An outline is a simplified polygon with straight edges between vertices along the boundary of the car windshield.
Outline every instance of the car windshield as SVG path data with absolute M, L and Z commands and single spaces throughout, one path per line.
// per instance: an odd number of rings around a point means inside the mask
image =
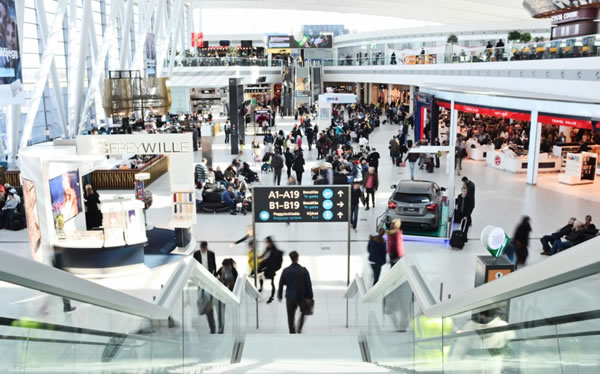
M 430 196 L 425 194 L 414 194 L 397 192 L 394 196 L 394 200 L 397 201 L 405 203 L 427 203 L 431 202 Z

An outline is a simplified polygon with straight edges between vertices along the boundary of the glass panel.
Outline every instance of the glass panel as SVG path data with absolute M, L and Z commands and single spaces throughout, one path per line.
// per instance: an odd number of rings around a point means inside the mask
M 412 369 L 414 358 L 414 336 L 413 327 L 415 312 L 421 312 L 415 309 L 412 292 L 408 283 L 405 283 L 384 298 L 376 302 L 368 303 L 367 318 L 364 325 L 372 361 L 382 365 L 397 368 Z
M 511 300 L 509 320 L 510 323 L 515 323 L 528 321 L 596 310 L 600 310 L 600 274 L 587 277 L 557 286 L 519 297 Z
M 226 305 L 191 281 L 185 287 L 173 308 L 171 317 L 165 320 L 151 320 L 51 295 L 0 281 L 0 352 L 0 372 L 20 372 L 24 370 L 35 372 L 93 372 L 116 373 L 136 371 L 145 372 L 163 372 L 177 367 L 199 369 L 230 363 L 235 340 L 240 333 L 240 310 L 237 304 Z

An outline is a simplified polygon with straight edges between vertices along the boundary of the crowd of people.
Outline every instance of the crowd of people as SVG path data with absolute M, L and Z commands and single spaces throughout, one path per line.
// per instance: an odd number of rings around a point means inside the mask
M 483 116 L 470 113 L 460 112 L 458 118 L 458 133 L 457 147 L 466 147 L 466 143 L 469 139 L 473 139 L 480 145 L 493 145 L 496 150 L 512 151 L 518 154 L 523 150 L 528 150 L 529 144 L 530 122 L 487 116 Z M 559 126 L 546 125 L 541 128 L 540 153 L 551 153 L 554 146 L 568 143 L 580 145 L 582 151 L 587 151 L 589 146 L 595 144 L 600 144 L 600 133 L 573 127 L 567 135 L 561 131 Z

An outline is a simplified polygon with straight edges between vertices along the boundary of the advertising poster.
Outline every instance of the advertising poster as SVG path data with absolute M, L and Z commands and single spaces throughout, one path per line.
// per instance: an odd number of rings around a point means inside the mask
M 306 97 L 310 96 L 310 90 L 309 81 L 308 77 L 297 77 L 296 80 L 296 97 Z
M 146 36 L 145 46 L 144 47 L 147 77 L 151 77 L 156 75 L 156 50 L 155 35 L 149 32 Z
M 295 48 L 333 48 L 333 34 L 326 34 L 312 35 L 304 34 L 298 39 L 291 35 L 269 36 L 268 41 L 268 49 Z
M 22 91 L 22 73 L 19 43 L 15 5 L 15 0 L 0 0 L 0 101 L 17 97 Z
M 38 216 L 37 205 L 37 199 L 35 186 L 33 182 L 24 178 L 22 182 L 26 217 L 29 240 L 32 257 L 35 261 L 42 262 L 42 258 L 40 249 L 41 243 L 41 235 Z
M 74 217 L 82 211 L 81 204 L 81 198 L 79 172 L 77 171 L 71 171 L 49 180 L 51 199 L 52 209 L 54 214 L 55 224 L 56 228 L 61 229 L 63 223 Z

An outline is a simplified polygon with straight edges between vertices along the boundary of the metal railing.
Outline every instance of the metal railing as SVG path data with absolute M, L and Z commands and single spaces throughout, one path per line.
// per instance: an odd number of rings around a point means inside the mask
M 269 59 L 263 59 L 243 57 L 183 57 L 177 56 L 174 61 L 174 67 L 205 67 L 228 66 L 248 66 L 271 67 L 279 67 L 285 65 L 284 61 L 279 59 L 272 59 L 269 63 Z M 168 59 L 165 63 L 165 67 L 169 66 L 169 62 Z
M 504 46 L 487 48 L 483 46 L 472 48 L 454 45 L 451 52 L 435 52 L 431 53 L 424 49 L 422 53 L 415 49 L 394 51 L 394 56 L 385 57 L 382 53 L 361 56 L 349 55 L 323 61 L 323 66 L 363 66 L 398 65 L 438 64 L 461 63 L 470 63 L 549 59 L 591 57 L 600 56 L 600 35 L 578 38 L 543 42 L 509 43 Z

